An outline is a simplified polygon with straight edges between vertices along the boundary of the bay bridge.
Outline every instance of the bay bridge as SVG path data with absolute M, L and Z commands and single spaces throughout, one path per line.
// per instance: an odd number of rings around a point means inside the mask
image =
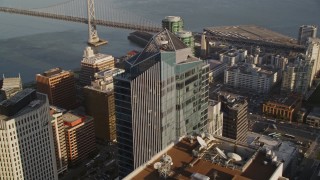
M 136 15 L 129 12 L 118 9 L 109 4 L 104 0 L 69 0 L 71 1 L 64 2 L 46 7 L 41 8 L 27 9 L 7 7 L 0 7 L 0 12 L 16 14 L 39 17 L 67 21 L 82 23 L 88 24 L 88 31 L 89 33 L 88 44 L 95 46 L 98 46 L 106 43 L 106 41 L 99 39 L 96 28 L 96 25 L 118 28 L 134 30 L 150 32 L 158 32 L 162 29 L 160 25 L 151 21 L 147 19 Z
M 0 7 L 0 12 L 47 18 L 88 24 L 88 44 L 94 46 L 99 46 L 108 42 L 99 38 L 96 27 L 98 25 L 117 28 L 133 30 L 156 33 L 162 30 L 161 24 L 157 23 L 124 10 L 114 7 L 106 0 L 70 0 L 68 1 L 41 8 L 26 9 L 24 8 Z M 274 42 L 267 40 L 256 40 L 239 38 L 237 37 L 223 36 L 215 34 L 207 34 L 206 37 L 212 40 L 226 42 L 232 44 L 236 44 L 253 46 L 257 46 L 274 49 L 289 51 L 293 50 L 294 51 L 301 52 L 305 51 L 305 47 L 298 45 L 295 43 L 288 43 L 284 41 Z M 193 32 L 195 38 L 199 39 L 202 33 Z

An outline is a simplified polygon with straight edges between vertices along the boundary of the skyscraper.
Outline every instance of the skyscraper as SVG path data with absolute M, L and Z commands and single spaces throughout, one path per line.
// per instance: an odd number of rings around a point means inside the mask
M 43 74 L 36 74 L 37 91 L 48 95 L 49 103 L 52 105 L 60 107 L 66 109 L 71 109 L 75 107 L 76 103 L 76 95 L 75 82 L 73 74 L 69 71 L 65 71 L 60 68 L 55 68 L 44 72 Z
M 114 97 L 113 76 L 123 72 L 123 70 L 115 68 L 113 69 L 109 69 L 95 74 L 95 80 L 93 81 L 91 86 L 85 86 L 83 90 L 84 92 L 86 113 L 94 118 L 95 132 L 96 137 L 102 140 L 112 141 L 116 139 L 116 131 L 115 108 Z
M 313 25 L 303 25 L 302 27 L 301 25 L 299 29 L 298 44 L 302 45 L 306 45 L 306 44 L 308 40 L 308 38 L 315 38 L 317 34 L 317 27 Z
M 57 170 L 58 174 L 60 174 L 66 171 L 68 167 L 68 162 L 66 145 L 65 134 L 64 122 L 63 121 L 62 116 L 64 112 L 64 110 L 51 106 L 50 109 L 50 114 L 52 117 L 51 124 L 52 126 L 54 143 L 55 153 L 56 158 Z
M 121 177 L 124 177 L 136 168 L 142 165 L 152 157 L 178 138 L 183 135 L 206 131 L 208 115 L 208 80 L 209 66 L 203 64 L 203 60 L 193 57 L 191 48 L 189 48 L 173 34 L 167 30 L 163 31 L 154 36 L 142 52 L 125 62 L 126 68 L 124 73 L 118 75 L 114 78 L 117 130 L 117 136 L 119 156 L 119 171 Z
M 41 179 L 56 180 L 58 179 L 53 137 L 51 125 L 50 123 L 51 119 L 49 112 L 49 103 L 46 95 L 38 93 L 34 90 L 30 89 L 25 89 L 9 99 L 1 102 L 0 107 L 0 179 L 23 179 L 28 180 Z
M 85 86 L 85 85 L 89 85 L 92 83 L 90 82 L 94 80 L 94 74 L 101 71 L 114 68 L 114 57 L 110 55 L 98 53 L 96 54 L 95 55 L 91 47 L 86 47 L 86 49 L 84 51 L 83 59 L 81 62 L 81 70 L 79 79 L 81 84 Z
M 88 116 L 86 117 L 81 117 L 77 115 L 68 112 L 62 116 L 64 122 L 65 128 L 65 132 L 67 149 L 69 164 L 74 165 L 78 164 L 86 158 L 87 158 L 89 154 L 96 150 L 95 137 L 94 129 L 93 118 Z

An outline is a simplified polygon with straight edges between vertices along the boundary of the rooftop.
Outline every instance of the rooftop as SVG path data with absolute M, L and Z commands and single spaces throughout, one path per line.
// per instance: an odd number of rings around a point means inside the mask
M 268 103 L 275 103 L 287 106 L 289 107 L 294 106 L 298 103 L 300 103 L 301 98 L 300 97 L 291 95 L 291 96 L 284 97 L 280 96 L 274 96 L 270 98 L 267 102 Z
M 67 112 L 69 113 L 65 113 L 63 116 L 63 120 L 66 122 L 72 123 L 73 122 L 82 118 L 74 114 Z
M 20 76 L 18 77 L 12 77 L 6 78 L 4 77 L 2 81 L 3 85 L 2 83 L 2 89 L 4 90 L 16 88 L 22 89 L 22 81 Z
M 255 133 L 252 132 L 248 134 L 247 143 L 251 146 L 261 146 L 262 144 L 262 147 L 268 150 L 270 150 L 270 153 L 274 153 L 278 160 L 283 162 L 284 164 L 284 170 L 290 162 L 297 150 L 296 145 L 289 141 L 284 141 L 275 139 L 268 136 L 262 135 Z
M 243 108 L 244 107 L 242 106 L 247 104 L 245 97 L 235 94 L 230 93 L 226 91 L 219 91 L 218 95 L 220 98 L 221 102 L 224 102 L 230 109 L 234 109 L 235 110 Z
M 230 71 L 234 71 L 232 72 L 238 71 L 243 74 L 248 74 L 252 75 L 257 76 L 263 75 L 270 76 L 274 75 L 276 72 L 264 69 L 263 69 L 260 67 L 255 66 L 257 65 L 245 63 L 241 63 L 234 66 L 229 67 L 227 70 Z
M 47 99 L 46 95 L 38 93 L 33 89 L 24 89 L 9 99 L 1 102 L 0 105 L 0 120 L 8 120 L 12 118 L 10 117 L 14 117 L 22 115 L 32 111 L 36 109 L 45 103 Z
M 84 49 L 83 61 L 82 59 L 81 63 L 86 64 L 93 64 L 91 65 L 99 64 L 106 61 L 114 61 L 114 57 L 110 55 L 98 53 L 96 54 L 94 53 L 91 47 L 86 47 L 85 51 Z
M 292 38 L 273 31 L 258 26 L 252 25 L 243 25 L 239 26 L 228 26 L 210 27 L 204 28 L 204 30 L 210 33 L 215 35 L 222 36 L 230 38 L 234 38 L 248 40 L 258 41 L 262 41 L 279 44 L 285 44 L 290 45 L 297 46 L 297 40 Z
M 171 173 L 167 179 L 191 179 L 191 174 L 198 173 L 213 179 L 216 177 L 216 180 L 245 179 L 261 179 L 259 180 L 269 179 L 279 167 L 281 163 L 279 162 L 271 162 L 271 160 L 266 157 L 266 152 L 240 144 L 234 144 L 234 141 L 226 138 L 218 137 L 204 137 L 203 139 L 207 144 L 207 148 L 201 148 L 197 140 L 193 139 L 185 138 L 172 147 L 165 153 L 160 154 L 158 158 L 149 163 L 145 167 L 134 172 L 125 178 L 138 179 L 153 179 L 151 180 L 164 179 L 159 176 L 159 172 L 154 168 L 154 164 L 161 161 L 164 154 L 169 155 L 172 159 Z M 229 154 L 225 159 L 219 154 Z M 234 158 L 240 156 L 240 159 Z M 262 163 L 266 161 L 269 163 Z M 261 176 L 262 173 L 265 176 Z

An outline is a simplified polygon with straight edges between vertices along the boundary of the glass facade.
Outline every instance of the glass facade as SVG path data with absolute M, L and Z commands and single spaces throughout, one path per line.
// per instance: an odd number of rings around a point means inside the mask
M 117 130 L 117 135 L 119 147 L 119 169 L 120 177 L 124 177 L 132 171 L 145 163 L 149 160 L 156 154 L 181 137 L 188 134 L 197 133 L 205 131 L 208 117 L 208 78 L 209 66 L 204 64 L 201 60 L 192 56 L 192 50 L 171 33 L 165 30 L 154 37 L 144 50 L 138 55 L 127 61 L 125 72 L 119 75 L 114 78 Z

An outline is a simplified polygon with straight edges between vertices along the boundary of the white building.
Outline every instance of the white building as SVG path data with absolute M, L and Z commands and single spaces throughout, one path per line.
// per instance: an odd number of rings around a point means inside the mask
M 314 61 L 311 61 L 305 60 L 305 57 L 300 55 L 301 56 L 298 56 L 294 63 L 292 63 L 288 64 L 283 72 L 281 90 L 287 92 L 294 92 L 304 94 L 307 92 L 311 85 L 312 78 L 312 74 Z
M 21 91 L 11 98 L 0 103 L 0 179 L 27 180 L 43 179 L 50 180 L 56 180 L 58 179 L 54 148 L 52 130 L 50 122 L 49 107 L 47 96 L 36 92 L 35 90 L 30 89 L 26 89 Z
M 221 102 L 213 100 L 209 100 L 208 113 L 208 122 L 207 127 L 208 133 L 219 136 L 222 136 L 223 124 L 223 114 L 221 111 Z
M 310 62 L 314 61 L 314 65 L 312 71 L 311 81 L 310 84 L 311 84 L 315 76 L 319 73 L 320 69 L 320 39 L 318 38 L 309 38 L 307 52 L 306 51 L 307 58 Z
M 244 61 L 247 56 L 247 50 L 242 49 L 236 50 L 238 49 L 232 49 L 230 50 L 220 54 L 220 61 L 229 65 L 230 66 L 232 66 L 237 63 L 240 62 Z
M 243 88 L 253 90 L 258 93 L 268 93 L 271 89 L 274 84 L 278 81 L 277 76 L 277 72 L 273 71 L 263 70 L 263 69 L 252 64 L 242 63 L 244 64 L 239 64 L 228 68 L 225 72 L 224 77 L 224 84 L 237 88 Z

